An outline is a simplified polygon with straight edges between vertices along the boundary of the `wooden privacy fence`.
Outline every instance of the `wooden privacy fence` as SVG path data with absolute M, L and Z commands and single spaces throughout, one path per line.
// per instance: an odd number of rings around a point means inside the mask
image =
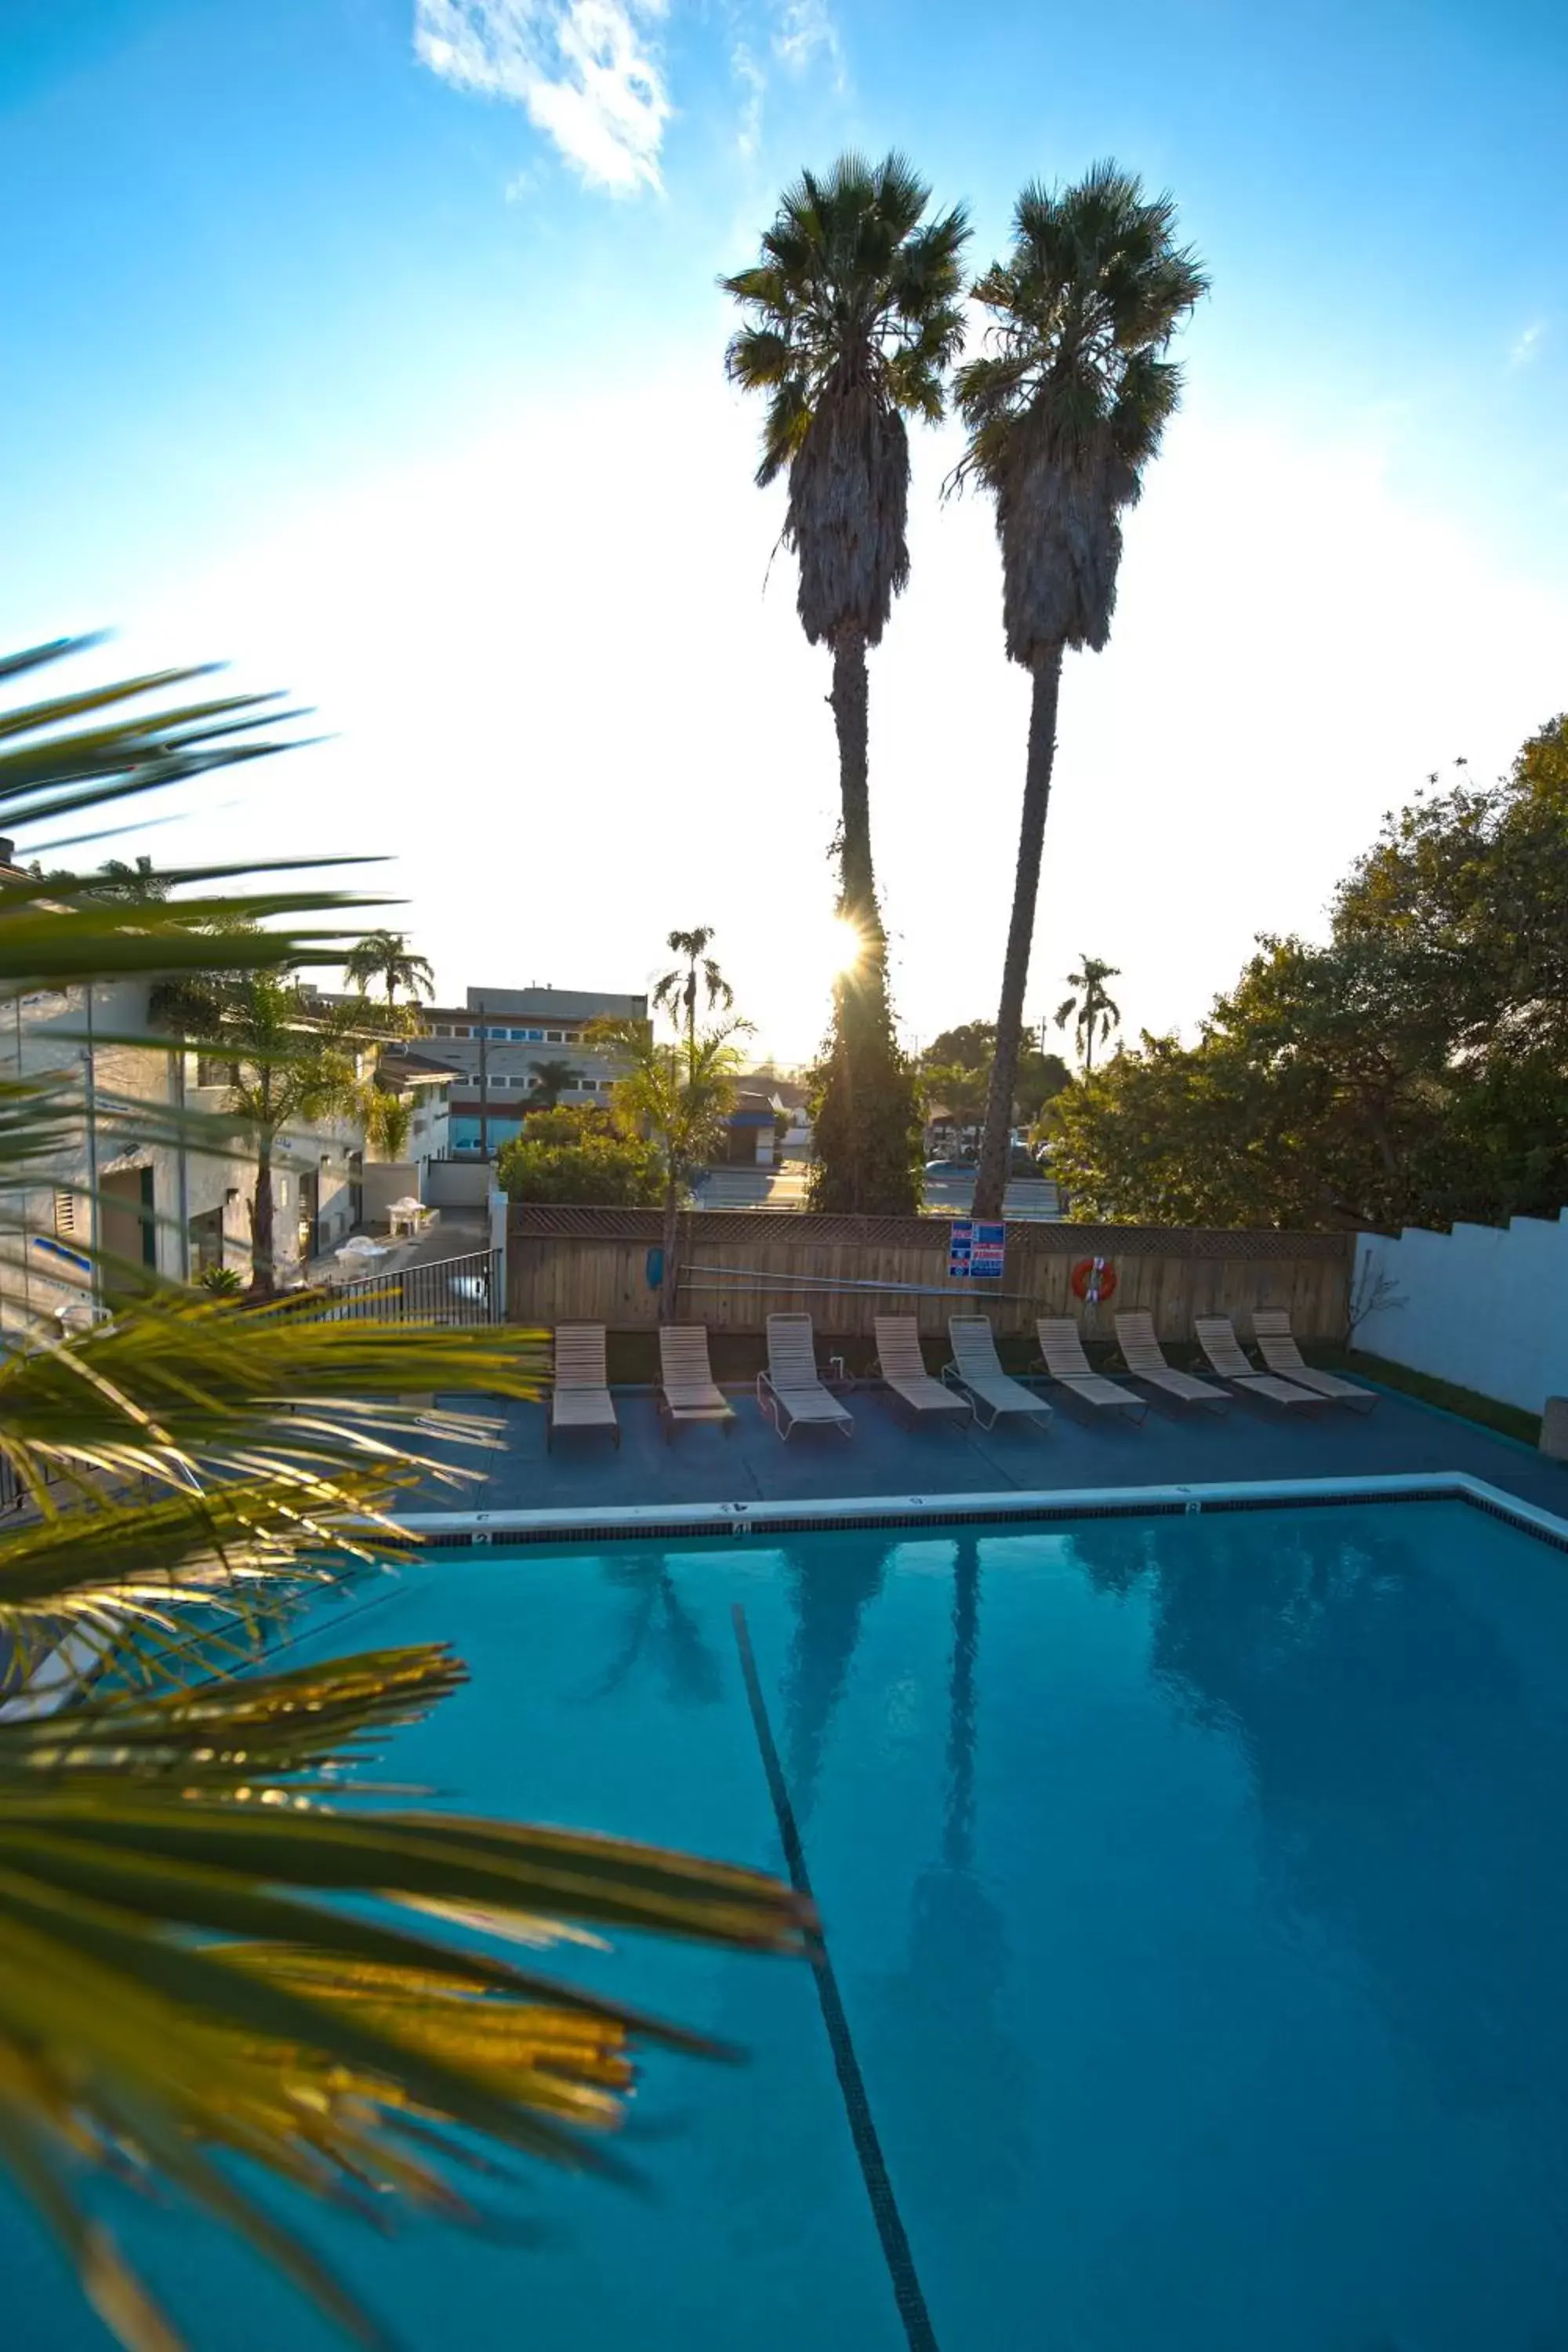
M 1025 1223 L 1009 1224 L 1001 1282 L 948 1280 L 949 1220 L 938 1217 L 866 1218 L 759 1212 L 696 1212 L 680 1219 L 679 1318 L 733 1332 L 761 1332 L 770 1311 L 809 1311 L 822 1335 L 870 1338 L 876 1313 L 915 1314 L 923 1333 L 941 1336 L 952 1313 L 983 1308 L 1003 1332 L 1028 1332 L 1037 1316 L 1076 1314 L 1090 1336 L 1114 1337 L 1111 1317 L 1119 1309 L 1149 1309 L 1161 1339 L 1184 1341 L 1200 1314 L 1229 1315 L 1245 1332 L 1255 1307 L 1286 1308 L 1300 1338 L 1331 1343 L 1344 1339 L 1353 1234 Z M 655 1327 L 661 1221 L 656 1212 L 523 1204 L 510 1208 L 508 1223 L 508 1320 L 536 1326 L 586 1319 L 620 1331 Z M 1072 1269 L 1096 1255 L 1110 1259 L 1116 1276 L 1113 1297 L 1092 1308 L 1072 1294 Z

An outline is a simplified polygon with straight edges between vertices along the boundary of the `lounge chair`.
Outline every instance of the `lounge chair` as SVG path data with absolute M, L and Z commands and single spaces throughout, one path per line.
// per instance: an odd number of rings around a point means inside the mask
M 915 1318 L 875 1316 L 874 1320 L 877 1349 L 877 1370 L 889 1388 L 919 1419 L 928 1414 L 947 1419 L 973 1418 L 973 1402 L 931 1374 L 925 1367 Z
M 658 1400 L 666 1441 L 669 1442 L 677 1423 L 721 1423 L 729 1436 L 736 1421 L 734 1409 L 713 1380 L 709 1359 L 709 1335 L 705 1325 L 660 1326 L 658 1334 L 661 1376 Z
M 605 1326 L 595 1324 L 559 1325 L 554 1335 L 553 1381 L 547 1433 L 547 1451 L 557 1429 L 610 1428 L 619 1447 L 621 1431 L 607 1385 Z
M 1372 1412 L 1377 1401 L 1375 1392 L 1331 1372 L 1312 1368 L 1305 1362 L 1292 1333 L 1289 1314 L 1283 1310 L 1255 1310 L 1252 1320 L 1258 1349 L 1269 1371 L 1310 1390 L 1329 1401 L 1344 1404 L 1352 1411 Z
M 1168 1365 L 1154 1332 L 1152 1314 L 1145 1310 L 1116 1314 L 1114 1319 L 1119 1345 L 1128 1373 L 1175 1402 L 1198 1405 L 1222 1414 L 1229 1411 L 1233 1400 L 1229 1393 L 1200 1377 Z
M 1194 1321 L 1194 1332 L 1205 1359 L 1216 1375 L 1245 1394 L 1256 1396 L 1286 1410 L 1321 1407 L 1324 1400 L 1310 1391 L 1272 1373 L 1259 1373 L 1241 1349 L 1229 1318 L 1198 1317 Z
M 785 1441 L 798 1423 L 836 1426 L 847 1439 L 853 1434 L 853 1417 L 820 1380 L 816 1362 L 812 1321 L 809 1314 L 771 1314 L 766 1319 L 768 1367 L 757 1375 L 758 1408 L 771 1416 L 781 1439 Z
M 991 1325 L 984 1318 L 951 1318 L 948 1326 L 953 1359 L 943 1369 L 942 1380 L 951 1381 L 971 1398 L 977 1423 L 992 1429 L 1002 1415 L 1032 1417 L 1046 1426 L 1053 1417 L 1051 1406 L 1027 1388 L 1005 1373 L 1000 1364 Z
M 1093 1370 L 1085 1354 L 1079 1325 L 1070 1318 L 1041 1318 L 1036 1324 L 1044 1368 L 1051 1379 L 1081 1402 L 1103 1412 L 1131 1414 L 1141 1422 L 1149 1411 L 1149 1400 Z

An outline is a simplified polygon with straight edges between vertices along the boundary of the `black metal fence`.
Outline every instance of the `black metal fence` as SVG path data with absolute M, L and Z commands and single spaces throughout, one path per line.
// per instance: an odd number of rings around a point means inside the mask
M 321 1311 L 322 1319 L 416 1323 L 452 1326 L 483 1326 L 504 1319 L 500 1250 L 489 1249 L 444 1259 L 416 1263 L 381 1274 L 331 1286 Z

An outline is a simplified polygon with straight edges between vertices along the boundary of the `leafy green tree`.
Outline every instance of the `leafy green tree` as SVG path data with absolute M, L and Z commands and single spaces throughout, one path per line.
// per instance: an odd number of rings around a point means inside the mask
M 928 1108 L 942 1107 L 962 1138 L 974 1128 L 984 1114 L 989 1082 L 988 1066 L 965 1067 L 961 1062 L 923 1066 L 922 1076 Z
M 1334 904 L 1336 937 L 1374 937 L 1420 954 L 1424 986 L 1442 1002 L 1456 1045 L 1470 1055 L 1551 1053 L 1568 1065 L 1568 931 L 1562 916 L 1568 900 L 1568 712 L 1546 723 L 1524 742 L 1508 777 L 1490 786 L 1477 786 L 1467 774 L 1448 791 L 1423 795 L 1386 821 L 1381 838 L 1349 875 Z
M 783 542 L 799 556 L 798 614 L 810 644 L 830 646 L 840 776 L 840 915 L 858 943 L 857 961 L 836 983 L 833 1034 L 818 1068 L 813 1199 L 823 1209 L 898 1212 L 919 1204 L 919 1121 L 913 1070 L 898 1049 L 888 997 L 885 936 L 875 884 L 869 817 L 867 651 L 877 645 L 910 572 L 906 526 L 910 464 L 905 418 L 942 419 L 946 373 L 963 341 L 962 255 L 970 233 L 962 206 L 926 222 L 931 190 L 898 153 L 874 165 L 847 154 L 823 177 L 806 172 L 785 194 L 755 266 L 721 282 L 748 314 L 726 355 L 731 381 L 768 396 L 758 484 L 789 478 Z
M 570 1137 L 541 1133 L 547 1118 L 530 1118 L 521 1136 L 502 1145 L 497 1160 L 497 1182 L 513 1201 L 632 1207 L 658 1205 L 664 1198 L 663 1164 L 655 1146 L 637 1136 L 621 1134 L 584 1120 Z
M 138 855 L 133 863 L 115 858 L 105 861 L 99 870 L 100 877 L 100 887 L 135 901 L 149 902 L 162 901 L 167 898 L 169 887 L 168 880 L 158 873 L 150 855 Z
M 537 1342 L 516 1332 L 301 1319 L 276 1307 L 237 1317 L 223 1301 L 156 1285 L 95 1330 L 9 1351 L 0 1369 L 0 1450 L 25 1498 L 0 1538 L 0 2167 L 60 2245 L 109 2334 L 130 2352 L 163 2352 L 178 2339 L 97 2210 L 94 2175 L 132 2181 L 236 2233 L 358 2343 L 385 2336 L 289 2222 L 265 2210 L 258 2183 L 382 2218 L 402 2206 L 460 2218 L 475 2158 L 495 2151 L 589 2167 L 624 2105 L 640 2042 L 701 2051 L 701 2041 L 528 1967 L 475 1923 L 506 1921 L 524 1942 L 626 1925 L 753 1951 L 801 1950 L 811 1926 L 803 1905 L 761 1875 L 576 1832 L 450 1817 L 379 1791 L 360 1802 L 351 1772 L 459 1685 L 466 1670 L 445 1644 L 423 1644 L 239 1674 L 268 1629 L 367 1561 L 401 1549 L 394 1512 L 439 1469 L 429 1459 L 480 1435 L 464 1416 L 413 1408 L 413 1392 L 537 1394 L 543 1367 Z M 208 972 L 217 933 L 232 967 L 268 984 L 324 948 L 296 925 L 343 903 L 320 888 L 145 901 L 23 879 L 0 884 L 0 1001 L 48 987 Z M 5 717 L 0 810 L 11 825 L 55 825 L 110 800 L 283 747 L 243 733 L 259 723 L 253 697 L 127 712 L 137 694 L 184 684 L 189 671 L 60 697 Z M 70 1074 L 0 1080 L 0 1227 L 25 1231 L 26 1195 L 58 1143 Z M 51 1712 L 29 1681 L 44 1656 L 94 1662 Z M 0 663 L 13 679 L 72 649 L 60 643 Z
M 935 1083 L 935 1072 L 953 1067 L 984 1071 L 987 1094 L 995 1047 L 995 1024 L 990 1022 L 972 1021 L 939 1034 L 921 1055 L 921 1069 L 929 1087 Z M 1029 1038 L 1021 1045 L 1015 1080 L 1014 1108 L 1020 1121 L 1029 1126 L 1037 1120 L 1044 1105 L 1072 1080 L 1066 1065 L 1056 1054 L 1045 1053 Z
M 959 369 L 955 394 L 969 436 L 956 478 L 976 478 L 994 497 L 1003 564 L 1005 651 L 1031 674 L 1032 701 L 1018 857 L 997 1022 L 997 1044 L 974 1199 L 977 1215 L 1001 1214 L 1015 1084 L 1053 763 L 1062 656 L 1067 646 L 1102 648 L 1109 635 L 1121 550 L 1121 515 L 1135 499 L 1179 396 L 1180 371 L 1163 356 L 1174 331 L 1208 286 L 1192 251 L 1176 245 L 1174 206 L 1168 195 L 1147 199 L 1138 179 L 1105 162 L 1068 188 L 1026 187 L 1016 209 L 1014 249 L 976 281 L 974 296 L 992 314 L 988 350 Z
M 407 1096 L 375 1085 L 374 1081 L 362 1094 L 363 1110 L 367 1139 L 381 1160 L 391 1164 L 402 1161 L 407 1150 L 412 1129 L 413 1106 Z
M 1021 1123 L 1034 1128 L 1051 1099 L 1072 1082 L 1068 1068 L 1058 1055 L 1043 1051 L 1031 1044 L 1026 1044 L 1020 1051 L 1015 1086 L 1015 1106 Z
M 531 1095 L 531 1106 L 536 1103 L 542 1111 L 555 1108 L 563 1091 L 576 1083 L 579 1074 L 574 1066 L 561 1058 L 547 1058 L 530 1064 L 531 1072 L 537 1083 Z
M 356 942 L 343 961 L 343 976 L 362 995 L 368 992 L 373 983 L 378 983 L 388 1012 L 396 1011 L 397 991 L 403 988 L 412 1000 L 429 999 L 434 996 L 434 974 L 428 961 L 413 950 L 405 934 L 382 929 L 366 935 Z
M 1087 955 L 1080 958 L 1080 969 L 1066 976 L 1071 992 L 1057 1008 L 1055 1018 L 1058 1029 L 1072 1020 L 1079 1057 L 1086 1075 L 1092 1069 L 1095 1041 L 1106 1042 L 1121 1022 L 1121 1012 L 1103 984 L 1109 978 L 1120 976 L 1120 969 Z
M 724 1139 L 743 1058 L 736 1040 L 749 1033 L 750 1024 L 731 1020 L 696 1031 L 693 1052 L 657 1041 L 650 1024 L 638 1022 L 599 1022 L 587 1032 L 590 1040 L 613 1048 L 623 1071 L 611 1088 L 612 1111 L 624 1134 L 642 1139 L 655 1150 L 663 1181 L 664 1257 L 659 1307 L 661 1320 L 674 1319 L 678 1289 L 679 1214 L 694 1174 L 707 1164 Z
M 995 1034 L 994 1023 L 973 1021 L 939 1033 L 921 1053 L 921 1066 L 928 1069 L 935 1066 L 989 1067 L 994 1055 Z
M 334 1117 L 364 1116 L 365 1099 L 361 1061 L 363 1040 L 347 1012 L 307 992 L 291 972 L 219 971 L 158 984 L 151 993 L 150 1018 L 224 1069 L 225 1110 L 242 1124 L 256 1163 L 250 1213 L 253 1296 L 270 1297 L 278 1288 L 275 1235 L 275 1160 L 279 1140 L 290 1127 Z M 226 937 L 213 943 L 226 954 L 232 942 Z
M 694 1064 L 700 976 L 709 1014 L 733 1007 L 733 992 L 716 960 L 707 953 L 715 934 L 710 927 L 698 927 L 689 932 L 672 929 L 667 939 L 667 948 L 683 961 L 663 975 L 655 985 L 651 999 L 656 1009 L 666 1009 L 679 1026 L 684 1024 L 689 1062 Z

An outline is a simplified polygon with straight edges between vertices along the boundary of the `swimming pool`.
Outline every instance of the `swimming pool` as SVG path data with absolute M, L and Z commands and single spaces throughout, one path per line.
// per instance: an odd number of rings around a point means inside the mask
M 585 1823 L 780 1868 L 784 1851 L 767 1740 L 822 1909 L 841 2018 L 805 1969 L 658 1946 L 573 1957 L 582 1974 L 748 2046 L 744 2070 L 652 2057 L 631 2142 L 650 2197 L 540 2175 L 530 2183 L 531 2244 L 452 2235 L 424 2223 L 386 2242 L 328 2218 L 309 2226 L 405 2343 L 584 2351 L 1070 2346 L 1077 2352 L 1449 2352 L 1560 2343 L 1568 2273 L 1568 1559 L 1518 1527 L 1455 1500 L 1175 1516 L 438 1553 L 307 1638 L 332 1649 L 450 1636 L 471 1665 L 473 1684 L 396 1746 L 396 1770 L 466 1807 Z M 239 2352 L 335 2340 L 240 2252 L 181 2215 L 115 2215 L 198 2344 Z M 78 2352 L 104 2340 L 8 2202 L 0 2240 L 17 2341 Z M 750 1706 L 731 1612 L 742 1604 L 763 1721 Z

